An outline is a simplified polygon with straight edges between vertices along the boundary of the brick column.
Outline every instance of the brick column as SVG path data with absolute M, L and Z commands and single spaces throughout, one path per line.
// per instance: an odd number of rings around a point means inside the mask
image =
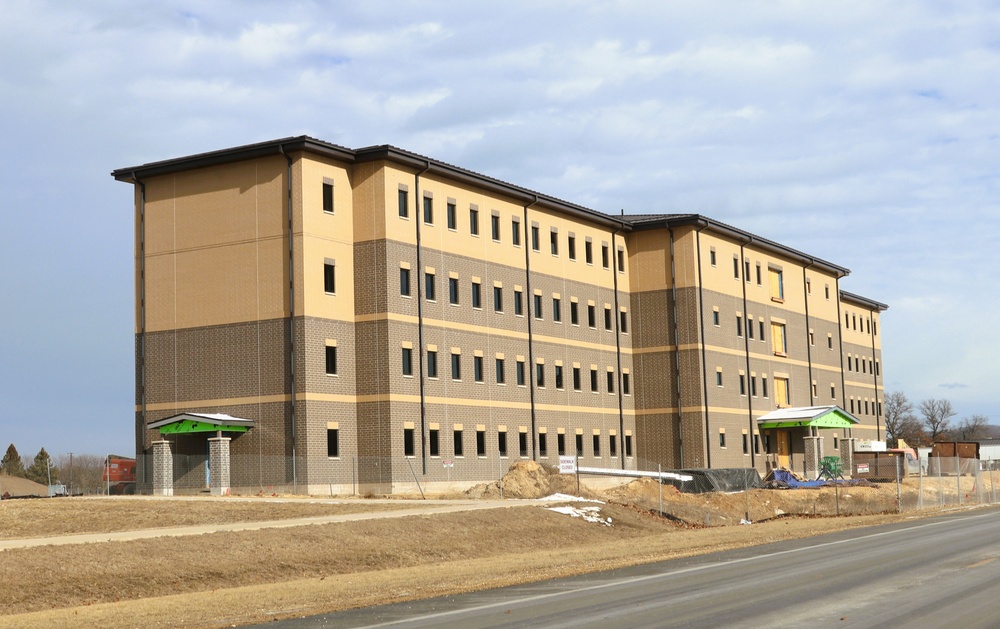
M 840 455 L 843 471 L 846 476 L 853 477 L 854 472 L 853 457 L 855 441 L 854 437 L 848 437 L 840 440 L 839 449 L 840 447 Z
M 230 437 L 209 438 L 210 490 L 211 495 L 228 495 L 230 488 Z
M 153 452 L 153 495 L 160 496 L 173 496 L 173 463 L 170 443 L 165 440 L 152 442 Z
M 812 480 L 816 478 L 820 471 L 820 460 L 822 457 L 822 445 L 820 436 L 804 436 L 805 448 L 805 474 L 808 480 Z

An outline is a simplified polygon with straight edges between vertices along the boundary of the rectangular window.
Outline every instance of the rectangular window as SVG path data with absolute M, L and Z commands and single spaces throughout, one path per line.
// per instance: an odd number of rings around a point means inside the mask
M 474 380 L 480 383 L 484 382 L 484 362 L 483 357 L 479 356 L 474 356 Z
M 738 257 L 734 255 L 733 262 L 733 270 L 735 279 L 739 279 L 740 275 L 740 265 Z
M 783 275 L 781 270 L 770 268 L 768 270 L 770 285 L 770 296 L 773 301 L 781 302 L 784 300 L 783 283 Z
M 547 457 L 547 433 L 541 431 L 538 435 L 538 443 L 539 455 L 543 458 Z
M 775 399 L 776 403 L 779 407 L 784 406 L 790 406 L 790 395 L 788 379 L 786 378 L 779 378 L 775 377 Z
M 761 394 L 763 398 L 768 398 L 768 380 L 766 376 L 761 376 Z
M 610 395 L 614 393 L 615 385 L 614 387 L 615 381 L 615 373 L 609 370 L 606 374 L 607 391 Z
M 809 341 L 809 345 L 811 346 L 815 346 L 814 337 L 814 332 L 815 331 L 811 330 L 808 333 Z
M 745 383 L 746 376 L 743 374 L 739 374 L 739 391 L 741 396 L 746 396 L 746 381 Z
M 627 313 L 624 311 L 620 311 L 620 330 L 622 334 L 628 334 L 628 326 Z
M 498 431 L 498 448 L 500 457 L 507 457 L 507 433 L 504 429 L 503 431 Z
M 473 282 L 471 290 L 472 307 L 477 309 L 481 308 L 481 284 L 477 282 Z
M 558 255 L 558 233 L 553 230 L 550 234 L 550 253 L 553 255 Z
M 407 190 L 400 189 L 398 192 L 398 213 L 399 217 L 404 218 L 408 218 L 408 194 Z
M 583 456 L 583 435 L 578 432 L 575 436 L 575 448 L 577 456 Z
M 545 388 L 544 368 L 544 364 L 539 362 L 536 366 L 536 384 L 538 388 Z
M 493 290 L 493 294 L 494 310 L 499 313 L 504 311 L 503 310 L 502 287 L 494 286 Z
M 724 385 L 723 373 L 721 370 L 717 370 L 716 375 L 716 386 L 721 387 L 725 386 Z
M 425 196 L 423 199 L 423 221 L 427 224 L 433 224 L 433 198 Z
M 430 457 L 436 457 L 440 456 L 439 429 L 429 429 L 428 438 L 428 446 Z
M 436 299 L 435 290 L 435 275 L 432 273 L 425 273 L 425 296 L 428 301 L 433 301 Z
M 518 290 L 514 290 L 514 314 L 518 316 L 523 316 L 523 293 Z
M 607 331 L 611 331 L 612 327 L 612 316 L 610 307 L 604 307 L 604 329 Z
M 617 442 L 616 435 L 612 434 L 609 437 L 609 454 L 611 458 L 617 457 Z
M 501 358 L 496 358 L 495 362 L 496 384 L 505 384 L 505 360 Z
M 720 431 L 719 436 L 719 444 L 720 448 L 726 448 L 726 433 Z
M 609 254 L 609 247 L 605 243 L 602 247 L 602 265 L 605 269 L 609 268 L 610 263 Z
M 576 240 L 574 236 L 570 235 L 568 238 L 568 256 L 570 260 L 576 260 Z
M 752 318 L 748 318 L 747 325 L 747 330 L 748 338 L 752 340 L 754 339 L 754 323 Z
M 714 247 L 711 247 L 709 253 L 709 257 L 710 265 L 714 267 L 716 266 L 717 260 L 716 255 L 716 251 Z
M 526 377 L 525 370 L 525 364 L 523 360 L 516 360 L 516 382 L 518 386 L 525 386 Z
M 736 317 L 736 335 L 741 338 L 743 334 L 742 323 L 742 318 L 739 314 Z
M 323 183 L 322 191 L 323 195 L 323 211 L 332 214 L 334 211 L 334 206 L 333 185 L 330 183 Z
M 531 228 L 531 246 L 532 250 L 536 251 L 540 251 L 540 247 L 539 238 L 540 238 L 539 231 L 539 227 L 534 224 Z
M 499 242 L 500 240 L 500 217 L 497 215 L 491 215 L 491 234 L 492 240 Z
M 325 360 L 326 374 L 331 375 L 337 375 L 337 346 L 325 346 Z
M 521 236 L 520 221 L 515 218 L 512 221 L 512 244 L 515 246 L 520 246 L 521 242 Z
M 433 350 L 429 350 L 427 353 L 427 377 L 434 379 L 438 377 L 437 351 Z
M 756 263 L 756 284 L 759 286 L 763 285 L 762 284 L 762 274 L 761 267 L 760 263 Z
M 479 214 L 478 209 L 474 208 L 470 208 L 470 233 L 473 235 L 479 235 Z
M 773 354 L 781 356 L 787 356 L 787 349 L 785 331 L 786 329 L 784 324 L 772 322 L 771 325 L 772 340 Z
M 835 385 L 831 384 L 830 391 L 830 395 L 832 399 L 836 399 L 836 390 Z
M 759 322 L 759 333 L 760 339 L 762 342 L 766 342 L 765 339 L 765 325 L 763 320 L 762 318 Z
M 542 319 L 543 315 L 542 306 L 542 296 L 537 294 L 533 296 L 533 314 L 536 319 Z
M 459 293 L 458 278 L 449 278 L 449 303 L 453 305 L 459 305 Z
M 749 435 L 746 433 L 742 433 L 742 450 L 744 455 L 749 455 Z
M 557 389 L 562 390 L 564 387 L 563 371 L 563 367 L 559 365 L 555 365 L 555 385 Z
M 757 379 L 755 375 L 751 375 L 749 380 L 750 386 L 750 395 L 753 397 L 757 397 Z
M 412 376 L 413 372 L 412 367 L 412 349 L 408 348 L 402 348 L 402 372 L 404 376 Z
M 565 434 L 561 433 L 557 433 L 557 452 L 559 456 L 564 456 L 566 452 Z
M 625 272 L 625 265 L 624 250 L 620 249 L 617 252 L 618 272 L 623 273 Z
M 600 435 L 594 434 L 592 437 L 593 455 L 595 458 L 600 457 Z
M 561 300 L 557 298 L 553 298 L 552 303 L 552 313 L 553 321 L 557 322 L 561 322 Z
M 327 456 L 330 458 L 335 458 L 339 457 L 339 428 L 327 428 Z
M 592 368 L 590 372 L 590 377 L 591 391 L 595 393 L 598 392 L 598 374 L 597 370 Z
M 578 367 L 573 367 L 573 387 L 575 391 L 580 391 L 582 387 L 581 380 L 581 369 Z
M 596 328 L 596 309 L 595 305 L 590 304 L 588 307 L 588 324 L 590 328 Z
M 485 430 L 477 429 L 476 434 L 476 438 L 477 456 L 482 457 L 486 457 Z
M 624 438 L 625 450 L 625 457 L 632 457 L 632 450 L 633 452 L 632 443 L 632 435 L 626 434 Z
M 744 262 L 744 275 L 746 282 L 750 283 L 750 260 L 746 259 Z
M 414 428 L 404 428 L 404 456 L 409 457 L 413 457 L 415 453 L 415 449 Z
M 760 454 L 760 435 L 755 433 L 753 437 L 754 453 L 756 454 Z
M 571 301 L 570 305 L 571 325 L 578 325 L 579 323 L 578 303 L 574 301 Z
M 410 269 L 404 268 L 400 268 L 400 294 L 403 296 L 410 296 L 411 292 L 410 283 Z
M 457 213 L 456 204 L 449 202 L 446 207 L 447 221 L 447 228 L 450 230 L 457 230 Z
M 526 432 L 519 432 L 518 436 L 519 452 L 519 456 L 523 458 L 528 457 L 528 441 Z
M 463 430 L 459 429 L 455 429 L 453 433 L 453 455 L 456 457 L 462 457 L 464 449 L 463 438 Z
M 456 381 L 461 380 L 461 355 L 454 352 L 451 356 L 451 378 Z
M 330 263 L 324 263 L 324 291 L 331 294 L 336 292 L 335 269 L 335 265 Z
M 585 260 L 588 265 L 593 265 L 593 250 L 592 243 L 589 239 L 585 243 Z
M 713 325 L 717 327 L 721 326 L 720 325 L 720 319 L 719 312 L 718 310 L 714 310 L 712 314 Z

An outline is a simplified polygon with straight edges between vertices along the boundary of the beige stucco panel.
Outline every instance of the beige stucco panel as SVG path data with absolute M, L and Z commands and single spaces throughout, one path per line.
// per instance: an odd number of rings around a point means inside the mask
M 352 185 L 353 211 L 353 229 L 355 242 L 363 242 L 385 238 L 387 211 L 385 172 L 381 167 L 381 163 L 363 163 L 353 167 Z M 396 211 L 396 192 L 394 190 L 391 198 L 394 215 Z

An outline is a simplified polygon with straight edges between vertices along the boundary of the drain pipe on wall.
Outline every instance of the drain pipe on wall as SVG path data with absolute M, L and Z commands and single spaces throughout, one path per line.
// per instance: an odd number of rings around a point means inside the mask
M 533 306 L 533 296 L 531 279 L 530 256 L 531 249 L 530 234 L 528 219 L 528 209 L 537 203 L 537 196 L 532 194 L 532 202 L 523 206 L 522 222 L 523 228 L 523 246 L 525 253 L 525 295 L 526 299 L 525 306 L 528 310 L 526 315 L 528 339 L 528 374 L 532 454 L 532 460 L 536 462 L 538 458 L 537 439 L 535 385 L 535 370 L 533 344 L 533 332 L 532 321 L 534 314 L 531 310 Z
M 811 347 L 812 347 L 810 332 L 810 324 L 809 299 L 811 290 L 809 281 L 806 274 L 807 270 L 815 264 L 815 260 L 810 260 L 809 264 L 803 267 L 803 285 L 805 308 L 806 330 L 806 339 L 807 359 L 809 379 L 808 385 L 810 394 L 810 406 L 814 406 L 816 401 L 813 388 L 813 368 Z
M 295 360 L 295 325 L 294 254 L 294 227 L 292 173 L 293 167 L 293 160 L 284 150 L 283 145 L 278 145 L 278 151 L 287 160 L 287 203 L 289 283 L 289 355 L 290 399 L 290 406 L 292 471 L 293 493 L 297 493 L 296 426 L 296 418 L 295 399 L 296 395 Z
M 708 403 L 708 385 L 704 311 L 702 263 L 700 244 L 700 232 L 709 225 L 705 221 L 696 231 L 696 248 L 698 279 L 698 305 L 699 327 L 701 337 L 699 341 L 703 371 L 702 375 L 705 422 L 704 452 L 706 457 L 706 467 L 711 468 L 711 450 L 709 446 L 710 434 L 710 421 Z M 679 361 L 679 343 L 676 351 Z
M 745 253 L 745 247 L 753 244 L 754 240 L 751 236 L 745 243 L 740 243 L 741 269 L 744 276 L 741 283 L 742 288 L 744 326 L 744 350 L 747 387 L 756 386 L 751 379 L 751 372 L 749 348 L 749 338 L 752 326 L 748 311 L 747 292 L 746 287 L 750 279 L 747 270 L 747 259 Z M 754 433 L 753 406 L 753 396 L 749 390 L 747 394 L 749 439 L 752 441 Z M 755 455 L 751 443 L 749 449 L 752 467 L 755 467 Z
M 139 273 L 140 310 L 139 315 L 139 333 L 140 375 L 139 379 L 142 432 L 142 455 L 148 450 L 147 419 L 146 357 L 146 288 L 145 265 L 145 216 L 146 188 L 144 182 L 140 181 L 134 171 L 131 178 L 139 190 Z M 140 468 L 145 470 L 145 465 Z
M 625 434 L 624 421 L 622 381 L 623 379 L 621 353 L 621 332 L 620 327 L 621 315 L 618 292 L 618 274 L 620 270 L 618 263 L 618 253 L 616 239 L 617 235 L 624 229 L 624 222 L 621 222 L 622 227 L 613 231 L 611 235 L 613 285 L 614 291 L 614 313 L 618 386 L 619 438 L 622 444 L 619 450 L 621 469 L 625 470 L 625 459 L 624 438 Z
M 424 338 L 422 284 L 420 280 L 423 267 L 422 262 L 421 227 L 423 220 L 423 200 L 420 194 L 420 176 L 430 169 L 429 161 L 425 161 L 425 167 L 415 174 L 415 203 L 414 214 L 416 245 L 416 266 L 418 335 L 418 358 L 419 406 L 421 438 L 422 475 L 428 475 L 428 455 L 426 421 L 426 416 L 424 354 Z

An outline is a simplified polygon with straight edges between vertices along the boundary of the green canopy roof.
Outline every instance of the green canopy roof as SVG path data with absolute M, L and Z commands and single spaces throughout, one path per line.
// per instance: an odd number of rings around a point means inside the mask
M 237 418 L 223 414 L 184 413 L 147 424 L 149 429 L 159 429 L 161 435 L 178 434 L 227 432 L 244 433 L 254 426 L 253 420 Z
M 782 408 L 762 416 L 757 420 L 759 428 L 781 428 L 804 427 L 829 428 L 849 428 L 856 424 L 860 423 L 860 420 L 838 406 L 819 406 L 815 407 L 804 407 Z

